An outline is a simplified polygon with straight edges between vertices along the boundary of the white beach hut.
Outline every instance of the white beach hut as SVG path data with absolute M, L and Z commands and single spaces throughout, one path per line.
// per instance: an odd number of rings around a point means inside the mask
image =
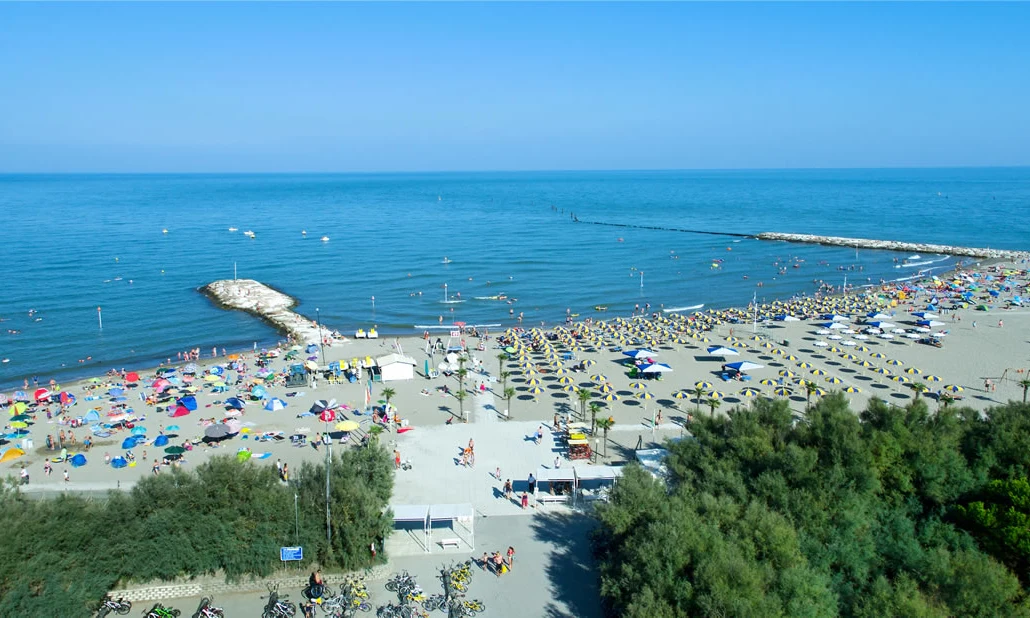
M 409 380 L 414 378 L 416 362 L 414 358 L 395 353 L 377 358 L 376 362 L 381 371 L 382 381 Z

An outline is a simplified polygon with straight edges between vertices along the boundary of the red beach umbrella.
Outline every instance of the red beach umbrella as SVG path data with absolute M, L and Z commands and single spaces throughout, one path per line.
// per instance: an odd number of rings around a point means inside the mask
M 189 414 L 189 410 L 184 406 L 179 406 L 169 415 L 174 418 L 185 416 Z
M 126 381 L 131 383 L 140 381 L 140 375 L 136 372 L 128 372 L 125 377 Z
M 38 388 L 34 393 L 34 400 L 39 401 L 44 400 L 49 398 L 51 394 L 50 391 L 44 388 Z
M 159 391 L 169 387 L 171 384 L 168 380 L 163 378 L 159 378 L 152 383 L 151 387 Z

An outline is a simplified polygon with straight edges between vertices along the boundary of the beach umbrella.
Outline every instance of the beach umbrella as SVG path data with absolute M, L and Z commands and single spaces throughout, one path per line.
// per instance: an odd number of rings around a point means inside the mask
M 267 395 L 267 391 L 264 387 L 260 386 L 256 386 L 251 389 L 251 396 L 258 399 L 263 398 Z
M 736 350 L 722 346 L 711 346 L 706 349 L 708 353 L 713 356 L 722 356 L 733 355 L 738 356 L 739 352 Z
M 673 393 L 673 397 L 677 399 L 686 399 L 690 397 L 692 395 L 689 392 L 680 390 Z
M 666 364 L 662 363 L 653 363 L 643 367 L 640 371 L 643 373 L 651 374 L 671 372 L 674 371 L 672 367 Z
M 811 393 L 817 396 L 823 396 L 828 393 L 827 392 L 826 390 L 819 387 L 816 387 Z
M 359 422 L 351 420 L 345 420 L 347 421 L 342 421 L 336 424 L 335 427 L 338 431 L 349 432 L 356 431 L 359 427 Z
M 875 352 L 869 355 L 871 356 L 869 357 L 874 358 L 880 359 L 887 358 L 885 357 L 887 356 L 882 353 L 879 352 Z
M 138 373 L 134 371 L 127 373 L 125 377 L 126 382 L 131 383 L 135 383 L 140 381 L 140 377 Z
M 764 368 L 764 365 L 763 365 L 749 361 L 740 361 L 726 364 L 726 366 L 739 372 L 749 371 Z
M 146 434 L 147 428 L 140 426 L 135 426 L 131 431 L 131 435 L 136 436 L 142 436 Z
M 784 360 L 789 361 L 797 361 L 798 359 L 799 358 L 792 354 L 784 356 Z
M 598 387 L 599 392 L 604 393 L 609 393 L 614 391 L 614 388 L 609 384 L 606 383 Z
M 270 411 L 277 411 L 283 409 L 288 406 L 286 402 L 279 398 L 271 398 L 263 406 L 265 410 Z
M 12 428 L 19 429 L 23 429 L 28 427 L 27 423 L 23 421 L 14 421 L 8 424 Z
M 228 436 L 232 433 L 227 425 L 223 424 L 215 424 L 207 427 L 204 432 L 205 438 L 213 439 L 216 440 L 224 438 Z
M 594 360 L 590 359 L 582 361 L 582 365 L 585 367 L 591 367 L 597 364 L 598 363 Z
M 642 391 L 638 393 L 637 392 L 636 397 L 643 400 L 650 400 L 654 399 L 654 395 L 646 391 Z
M 28 396 L 25 391 L 19 391 L 21 390 L 13 392 L 13 397 L 16 402 L 28 402 L 32 400 Z
M 154 441 L 154 446 L 160 447 L 168 444 L 169 440 L 167 436 L 162 434 L 156 437 Z M 175 430 L 178 430 L 177 425 Z M 171 430 L 170 426 L 168 429 Z
M 914 367 L 910 367 L 906 369 L 905 368 L 905 373 L 915 375 L 919 375 L 923 372 L 919 369 Z
M 956 385 L 947 385 L 942 388 L 942 390 L 954 393 L 958 393 L 964 391 L 963 387 Z
M 710 398 L 717 399 L 721 399 L 725 397 L 725 393 L 718 391 L 712 391 L 708 393 L 708 397 Z
M 25 402 L 17 401 L 10 405 L 8 409 L 11 415 L 16 415 L 24 413 L 28 406 Z
M 40 401 L 48 399 L 51 395 L 50 391 L 44 388 L 39 388 L 34 392 L 33 396 L 35 401 Z
M 911 379 L 905 376 L 901 375 L 897 375 L 890 377 L 893 381 L 905 384 L 906 383 L 910 383 Z
M 574 383 L 574 382 L 573 378 L 566 376 L 562 376 L 564 377 L 559 378 L 558 383 L 564 385 L 569 385 Z
M 708 389 L 712 388 L 713 384 L 709 382 L 705 381 L 697 381 L 694 386 L 697 388 L 704 389 Z
M 171 446 L 164 449 L 164 453 L 171 455 L 180 455 L 186 452 L 186 448 L 179 446 Z
M 591 381 L 599 383 L 603 383 L 608 381 L 608 379 L 605 375 L 601 374 L 595 374 L 590 377 Z
M 658 354 L 650 350 L 644 349 L 640 349 L 638 350 L 634 350 L 624 351 L 622 355 L 635 359 L 650 358 L 655 358 Z
M 609 393 L 602 397 L 602 400 L 608 402 L 612 402 L 617 401 L 619 400 L 619 396 L 613 392 L 614 393 Z
M 896 366 L 900 366 L 904 365 L 904 362 L 896 359 L 891 359 L 886 361 L 886 364 Z
M 848 386 L 843 389 L 843 392 L 850 393 L 860 393 L 861 389 L 857 387 L 853 386 Z
M 816 341 L 812 343 L 813 346 L 820 347 L 827 347 L 827 343 L 823 341 Z
M 529 386 L 537 386 L 541 384 L 540 380 L 536 378 L 532 378 L 528 380 L 527 379 L 526 384 Z
M 197 374 L 197 365 L 194 363 L 189 363 L 182 368 L 182 373 L 187 374 Z
M 926 375 L 923 379 L 927 382 L 937 382 L 941 381 L 941 378 L 935 375 Z
M 772 386 L 777 384 L 777 382 L 771 379 L 767 379 L 760 380 L 759 384 L 763 385 Z
M 32 416 L 25 414 L 16 414 L 9 419 L 13 422 L 26 422 L 32 420 Z
M 571 384 L 567 384 L 563 386 L 562 386 L 561 390 L 564 392 L 572 393 L 573 392 L 577 392 L 578 389 L 577 389 L 575 385 Z
M 739 395 L 750 398 L 754 397 L 760 394 L 760 391 L 754 388 L 750 387 L 745 387 L 739 391 Z
M 538 386 L 531 388 L 527 391 L 533 395 L 537 395 L 541 394 L 545 392 L 543 388 L 542 388 Z
M 631 382 L 629 385 L 630 388 L 636 390 L 641 390 L 646 389 L 646 384 L 645 384 L 641 382 Z
M 827 372 L 821 369 L 817 368 L 810 371 L 811 375 L 822 376 L 827 375 Z
M 773 389 L 773 394 L 780 396 L 788 396 L 792 394 L 792 392 L 789 388 L 781 386 Z
M 786 369 L 778 371 L 778 374 L 783 377 L 796 377 L 797 375 L 796 373 Z
M 124 389 L 120 388 L 112 388 L 107 391 L 107 394 L 113 397 L 119 397 L 125 394 Z
M 166 389 L 171 386 L 171 382 L 164 378 L 159 378 L 151 383 L 151 387 L 156 390 L 160 391 Z
M 216 382 L 221 380 L 221 376 L 213 374 L 210 374 L 203 377 L 204 380 L 208 382 Z
M 843 382 L 840 378 L 833 376 L 826 378 L 826 382 L 832 384 L 842 384 Z

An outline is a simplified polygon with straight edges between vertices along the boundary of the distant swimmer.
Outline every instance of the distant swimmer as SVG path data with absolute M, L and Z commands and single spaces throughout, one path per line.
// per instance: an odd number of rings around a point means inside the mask
M 624 242 L 624 239 L 621 237 L 620 236 L 617 240 L 617 242 Z

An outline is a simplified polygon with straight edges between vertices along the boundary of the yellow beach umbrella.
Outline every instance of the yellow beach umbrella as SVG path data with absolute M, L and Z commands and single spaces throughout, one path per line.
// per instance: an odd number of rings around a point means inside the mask
M 713 387 L 712 383 L 705 381 L 700 381 L 695 383 L 695 387 L 697 388 L 704 389 L 709 389 Z
M 860 393 L 861 389 L 857 387 L 853 386 L 849 386 L 845 388 L 844 387 L 843 392 L 850 393 Z
M 570 377 L 566 376 L 562 376 L 564 377 L 559 378 L 558 383 L 564 385 L 573 384 L 574 380 Z
M 680 390 L 675 392 L 672 396 L 677 399 L 686 399 L 692 396 L 692 393 L 685 391 Z
M 544 389 L 540 388 L 542 387 L 537 386 L 532 388 L 528 391 L 530 394 L 537 395 L 544 393 Z
M 921 370 L 915 367 L 910 367 L 905 370 L 905 373 L 913 375 L 918 375 L 923 374 Z
M 777 382 L 771 379 L 765 378 L 767 379 L 763 379 L 758 382 L 762 385 L 765 385 L 772 386 L 777 384 Z
M 641 382 L 631 382 L 629 385 L 631 389 L 638 390 L 642 390 L 646 389 L 647 385 Z
M 794 377 L 797 375 L 795 372 L 785 369 L 778 371 L 778 375 L 785 377 Z
M 590 377 L 591 381 L 599 383 L 603 383 L 608 381 L 608 379 L 605 375 L 601 374 L 595 374 Z
M 219 381 L 221 380 L 221 376 L 216 375 L 212 374 L 209 374 L 204 376 L 203 380 L 210 382 L 214 382 Z
M 954 393 L 965 391 L 963 387 L 956 385 L 945 385 L 942 390 Z
M 708 397 L 710 398 L 717 399 L 721 399 L 725 397 L 725 394 L 719 391 L 712 391 L 708 393 Z
M 541 384 L 540 380 L 536 378 L 532 378 L 528 380 L 527 379 L 526 384 L 529 386 L 537 386 Z
M 901 375 L 894 375 L 891 379 L 896 382 L 904 384 L 906 383 L 910 383 L 911 379 L 905 376 Z
M 843 382 L 840 378 L 833 376 L 826 378 L 826 382 L 832 384 L 842 384 Z
M 869 355 L 873 358 L 882 359 L 887 357 L 882 353 L 878 352 L 873 352 L 873 353 Z
M 803 369 L 809 369 L 813 368 L 813 364 L 806 362 L 799 362 L 798 364 L 797 362 L 797 367 Z
M 774 388 L 773 392 L 775 395 L 782 396 L 788 396 L 792 393 L 790 389 L 786 387 L 780 387 Z
M 610 402 L 618 401 L 620 397 L 616 394 L 614 393 L 610 393 L 601 398 L 603 401 Z
M 742 396 L 749 398 L 754 397 L 760 394 L 760 392 L 758 389 L 747 387 L 740 390 L 739 393 Z
M 645 391 L 638 392 L 635 396 L 639 399 L 644 400 L 650 400 L 654 399 L 654 395 L 649 392 Z
M 900 366 L 904 365 L 904 362 L 896 359 L 891 359 L 886 361 L 886 364 L 896 366 Z
M 578 389 L 573 385 L 564 385 L 561 390 L 565 392 L 570 392 L 568 393 L 576 392 Z
M 934 375 L 926 375 L 923 379 L 927 382 L 940 382 L 941 380 L 942 379 L 938 376 Z

